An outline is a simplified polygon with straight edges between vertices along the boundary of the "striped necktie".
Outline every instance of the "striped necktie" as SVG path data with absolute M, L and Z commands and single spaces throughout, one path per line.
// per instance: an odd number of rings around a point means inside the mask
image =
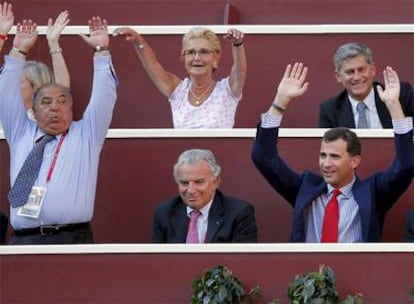
M 366 115 L 366 111 L 367 107 L 365 103 L 361 101 L 362 102 L 358 102 L 357 106 L 358 118 L 357 128 L 369 128 L 369 127 Z
M 14 208 L 22 206 L 26 203 L 32 187 L 34 183 L 38 176 L 41 165 L 43 158 L 43 154 L 45 146 L 48 142 L 55 138 L 55 136 L 49 135 L 44 135 L 41 139 L 33 148 L 27 157 L 23 165 L 20 170 L 16 179 L 13 186 L 9 192 L 8 196 L 9 202 L 12 208 Z

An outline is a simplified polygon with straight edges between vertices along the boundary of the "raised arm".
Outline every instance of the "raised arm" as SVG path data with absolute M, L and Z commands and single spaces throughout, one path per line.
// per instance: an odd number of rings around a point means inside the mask
M 107 20 L 102 18 L 98 16 L 93 16 L 88 22 L 90 32 L 89 36 L 82 34 L 80 35 L 86 43 L 96 51 L 94 56 L 105 56 L 109 55 L 109 39 L 107 25 Z
M 139 58 L 147 73 L 155 85 L 162 94 L 168 98 L 180 82 L 180 79 L 174 74 L 165 70 L 158 60 L 155 53 L 151 47 L 144 39 L 141 35 L 131 28 L 127 27 L 123 27 L 121 28 L 117 28 L 113 33 L 114 36 L 122 35 L 125 36 L 125 40 L 131 42 Z
M 0 50 L 2 49 L 8 34 L 12 26 L 14 21 L 14 17 L 12 9 L 12 5 L 9 3 L 5 2 L 2 4 L 0 4 Z
M 99 16 L 94 16 L 88 21 L 89 25 L 89 36 L 81 35 L 84 41 L 96 51 L 93 59 L 94 67 L 92 89 L 90 100 L 88 105 L 84 113 L 82 121 L 83 127 L 90 129 L 85 133 L 91 135 L 92 144 L 97 147 L 101 147 L 105 139 L 112 117 L 113 111 L 117 96 L 116 87 L 117 82 L 111 59 L 109 48 L 109 41 L 107 21 Z
M 26 20 L 23 20 L 22 23 L 17 23 L 16 30 L 16 34 L 13 41 L 13 47 L 9 54 L 11 57 L 18 58 L 25 60 L 28 53 L 34 45 L 37 39 L 37 24 L 30 19 Z
M 66 87 L 70 88 L 70 77 L 65 60 L 63 56 L 61 46 L 60 48 L 59 42 L 60 36 L 63 30 L 70 20 L 68 11 L 64 11 L 59 14 L 54 23 L 53 22 L 52 17 L 48 19 L 47 31 L 46 35 L 48 43 L 50 54 L 52 58 L 53 71 L 55 78 L 56 83 L 60 84 Z
M 390 114 L 392 119 L 400 119 L 405 117 L 399 100 L 400 92 L 400 83 L 398 75 L 391 67 L 387 66 L 383 73 L 385 89 L 378 85 L 377 88 L 379 96 L 386 106 Z
M 246 55 L 244 45 L 244 34 L 240 31 L 236 29 L 229 29 L 227 34 L 223 37 L 232 43 L 232 47 L 233 65 L 231 69 L 230 77 L 229 79 L 230 85 L 233 95 L 239 97 L 242 93 L 243 88 L 245 81 L 247 73 L 247 66 Z
M 302 96 L 306 91 L 309 85 L 306 79 L 308 69 L 301 63 L 297 62 L 293 64 L 293 67 L 290 63 L 286 68 L 282 79 L 279 84 L 274 100 L 268 112 L 279 115 L 283 113 L 288 108 L 291 101 L 298 97 Z

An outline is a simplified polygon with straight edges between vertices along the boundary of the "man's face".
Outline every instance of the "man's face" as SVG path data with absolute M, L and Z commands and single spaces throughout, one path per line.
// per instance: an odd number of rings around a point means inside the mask
M 71 97 L 64 88 L 58 85 L 49 85 L 49 86 L 42 88 L 38 94 L 38 99 L 34 106 L 34 114 L 40 128 L 46 133 L 52 135 L 57 135 L 67 131 L 73 119 L 72 104 L 72 99 Z
M 341 139 L 339 139 L 329 142 L 322 141 L 320 150 L 319 163 L 320 171 L 326 183 L 331 185 L 336 188 L 340 188 L 350 183 L 353 178 L 355 169 L 357 168 L 360 162 L 360 156 L 351 156 L 347 151 L 347 144 L 345 140 Z
M 376 69 L 375 64 L 369 64 L 366 59 L 365 55 L 359 55 L 352 58 L 345 60 L 342 64 L 341 68 L 335 72 L 335 76 L 338 82 L 342 84 L 347 91 L 350 96 L 359 101 L 361 101 L 368 96 L 369 93 L 372 88 L 375 75 L 376 75 Z
M 210 167 L 206 162 L 202 161 L 195 164 L 185 164 L 178 168 L 177 173 L 177 180 L 179 193 L 184 203 L 194 209 L 198 210 L 206 206 L 213 197 L 215 192 L 219 185 L 220 181 L 220 177 L 213 177 Z

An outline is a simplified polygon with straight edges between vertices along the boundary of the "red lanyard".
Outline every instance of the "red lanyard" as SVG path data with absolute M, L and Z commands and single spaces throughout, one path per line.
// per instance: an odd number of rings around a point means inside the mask
M 67 133 L 68 132 L 64 132 L 61 137 L 59 141 L 58 145 L 55 151 L 53 160 L 52 161 L 51 165 L 48 172 L 47 179 L 47 183 L 51 180 L 52 174 L 54 170 L 56 164 L 57 158 L 59 153 L 64 139 Z

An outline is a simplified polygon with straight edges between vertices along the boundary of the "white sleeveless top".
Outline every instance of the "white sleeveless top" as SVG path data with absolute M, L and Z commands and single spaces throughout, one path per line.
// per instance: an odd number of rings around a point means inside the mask
M 235 114 L 238 103 L 243 96 L 236 97 L 232 94 L 228 77 L 216 82 L 215 88 L 207 99 L 199 106 L 193 106 L 188 99 L 189 90 L 191 83 L 190 79 L 188 77 L 182 80 L 172 93 L 169 99 L 172 111 L 174 128 L 233 128 L 235 121 Z

